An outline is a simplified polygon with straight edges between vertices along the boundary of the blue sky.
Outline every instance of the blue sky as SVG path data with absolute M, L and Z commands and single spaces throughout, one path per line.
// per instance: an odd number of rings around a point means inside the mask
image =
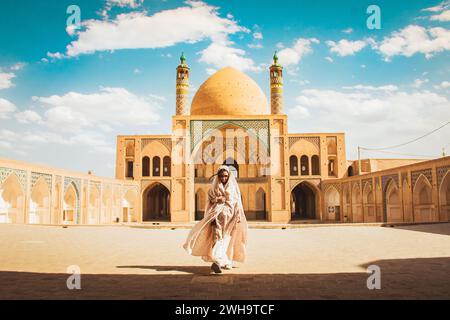
M 3 0 L 0 5 L 0 156 L 85 172 L 90 169 L 97 175 L 114 176 L 116 136 L 120 134 L 153 134 L 170 133 L 171 117 L 175 110 L 175 70 L 180 53 L 184 51 L 191 69 L 191 97 L 210 74 L 224 66 L 232 65 L 254 78 L 269 98 L 268 68 L 274 50 L 278 50 L 281 64 L 285 66 L 285 112 L 289 115 L 289 132 L 346 132 L 347 158 L 356 159 L 356 146 L 377 147 L 388 146 L 414 139 L 450 121 L 450 58 L 449 1 L 266 1 L 262 0 L 190 1 L 155 0 L 49 1 Z M 426 138 L 390 152 L 412 155 L 438 156 L 445 146 L 450 153 L 450 125 Z M 375 4 L 381 9 L 381 29 L 370 30 L 367 26 L 367 6 Z M 67 7 L 77 4 L 81 14 L 81 28 L 74 30 L 67 26 Z M 403 155 L 368 152 L 363 157 L 412 157 Z

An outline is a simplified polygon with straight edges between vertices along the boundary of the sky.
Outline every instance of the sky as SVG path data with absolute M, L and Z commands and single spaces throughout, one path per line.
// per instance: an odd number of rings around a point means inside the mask
M 290 133 L 345 132 L 347 159 L 357 159 L 357 146 L 369 148 L 384 148 L 408 142 L 428 133 L 450 121 L 450 1 L 413 1 L 409 0 L 381 1 L 350 0 L 344 1 L 259 0 L 195 1 L 151 0 L 41 0 L 2 0 L 0 4 L 0 157 L 9 158 L 83 172 L 90 170 L 97 176 L 115 177 L 116 135 L 139 134 L 171 134 L 171 118 L 175 112 L 175 71 L 181 52 L 185 53 L 190 70 L 190 100 L 203 82 L 214 72 L 225 66 L 232 66 L 251 76 L 270 98 L 268 69 L 275 49 L 284 68 L 284 106 Z M 363 150 L 361 158 L 430 158 L 442 156 L 443 148 L 450 154 L 450 124 L 422 139 L 404 146 L 380 151 Z M 376 5 L 380 12 L 368 11 L 369 5 Z M 375 22 L 379 21 L 379 28 L 373 28 Z

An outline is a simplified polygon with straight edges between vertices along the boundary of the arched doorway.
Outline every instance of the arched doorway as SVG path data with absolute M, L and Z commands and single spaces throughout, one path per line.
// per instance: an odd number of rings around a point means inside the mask
M 160 183 L 157 183 L 147 188 L 143 195 L 143 221 L 161 220 L 166 221 L 170 221 L 170 192 L 165 186 Z
M 24 193 L 21 186 L 20 182 L 18 178 L 15 174 L 10 174 L 8 178 L 0 186 L 0 223 L 23 223 L 24 207 Z
M 63 214 L 62 219 L 63 223 L 70 223 L 77 224 L 79 223 L 78 210 L 78 191 L 73 183 L 70 183 L 65 192 L 64 197 L 63 209 L 62 216 Z
M 266 215 L 267 217 L 266 210 L 266 194 L 263 188 L 260 187 L 256 193 L 255 203 L 256 215 L 256 220 L 266 220 Z
M 29 211 L 28 223 L 33 224 L 39 224 L 50 223 L 50 190 L 47 183 L 43 177 L 40 177 L 32 189 L 31 194 L 30 204 Z
M 387 185 L 385 193 L 385 207 L 384 214 L 385 212 L 384 221 L 387 222 L 403 222 L 402 214 L 402 210 L 399 190 L 394 180 L 390 179 Z
M 301 182 L 292 190 L 291 195 L 291 219 L 293 220 L 316 219 L 316 203 L 315 192 L 309 184 L 305 182 Z
M 450 221 L 450 171 L 448 171 L 444 177 L 444 178 L 441 183 L 439 191 L 439 195 L 441 208 L 442 221 Z
M 327 215 L 325 218 L 326 220 L 335 221 L 339 221 L 340 219 L 340 195 L 338 191 L 334 186 L 330 186 L 327 190 L 326 188 L 325 197 L 325 207 Z
M 138 196 L 137 191 L 129 189 L 125 194 L 122 200 L 122 221 L 126 223 L 135 222 L 139 221 L 138 220 L 138 216 L 137 203 Z
M 434 207 L 432 197 L 432 186 L 428 179 L 424 175 L 420 175 L 415 184 L 413 188 L 413 202 L 414 222 L 429 222 L 436 221 L 434 211 Z

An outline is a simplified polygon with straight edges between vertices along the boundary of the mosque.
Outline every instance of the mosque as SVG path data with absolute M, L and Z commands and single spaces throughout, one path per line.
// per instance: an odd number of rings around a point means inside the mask
M 190 106 L 188 98 L 190 70 L 183 54 L 176 70 L 176 103 L 175 114 L 172 118 L 172 133 L 159 135 L 122 135 L 117 137 L 115 179 L 59 169 L 4 158 L 0 158 L 0 223 L 43 224 L 139 224 L 165 222 L 184 223 L 202 219 L 211 177 L 222 164 L 229 165 L 240 186 L 244 208 L 248 220 L 282 223 L 312 223 L 316 222 L 351 223 L 399 223 L 450 222 L 450 156 L 431 160 L 411 159 L 374 159 L 346 160 L 345 134 L 341 132 L 313 133 L 289 133 L 283 100 L 283 69 L 276 54 L 269 69 L 270 85 L 270 103 L 259 86 L 247 75 L 231 67 L 221 69 L 207 79 L 197 91 Z

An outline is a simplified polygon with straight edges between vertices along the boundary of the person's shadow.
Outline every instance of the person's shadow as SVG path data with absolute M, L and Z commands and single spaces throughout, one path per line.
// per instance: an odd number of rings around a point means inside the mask
M 209 266 L 153 266 L 135 265 L 131 265 L 129 266 L 116 266 L 116 268 L 125 269 L 145 269 L 159 271 L 177 271 L 189 273 L 196 275 L 205 275 L 210 274 L 211 270 Z

